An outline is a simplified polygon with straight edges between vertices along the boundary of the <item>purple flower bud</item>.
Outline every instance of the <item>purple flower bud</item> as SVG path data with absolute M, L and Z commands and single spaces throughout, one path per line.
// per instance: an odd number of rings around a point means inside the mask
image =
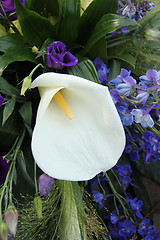
M 5 219 L 6 224 L 8 227 L 8 238 L 11 238 L 16 236 L 16 233 L 18 221 L 18 212 L 14 206 L 10 205 L 7 210 L 4 216 L 4 221 Z
M 47 48 L 47 52 L 45 56 L 46 65 L 50 68 L 53 68 L 59 70 L 63 69 L 65 67 L 73 66 L 77 64 L 78 60 L 75 56 L 73 56 L 70 52 L 66 50 L 66 46 L 63 42 L 59 41 L 51 43 L 49 47 Z
M 54 178 L 51 177 L 44 173 L 44 174 L 41 175 L 38 180 L 38 187 L 40 195 L 45 197 L 49 197 L 52 187 L 54 183 Z
M 0 223 L 0 239 L 7 240 L 8 240 L 8 228 L 5 222 L 4 221 Z
M 0 94 L 0 107 L 4 101 L 4 99 Z
M 3 159 L 0 155 L 0 183 L 1 185 L 4 181 L 8 172 L 9 168 L 9 166 L 5 159 Z
M 10 20 L 14 20 L 17 19 L 16 10 L 14 2 L 14 0 L 1 0 L 1 3 L 4 10 L 6 14 Z M 4 14 L 2 8 L 0 6 L 0 12 L 3 16 Z M 25 5 L 25 0 L 21 0 L 22 4 Z

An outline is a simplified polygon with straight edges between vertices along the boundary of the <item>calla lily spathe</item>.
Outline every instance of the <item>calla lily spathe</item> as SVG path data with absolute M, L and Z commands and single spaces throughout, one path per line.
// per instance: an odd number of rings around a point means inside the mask
M 40 92 L 41 98 L 37 114 L 36 122 L 32 137 L 32 152 L 37 165 L 47 174 L 52 177 L 63 180 L 78 181 L 89 180 L 102 171 L 108 170 L 116 164 L 122 153 L 125 145 L 125 136 L 122 124 L 107 87 L 95 83 L 79 77 L 71 75 L 48 72 L 37 77 L 31 84 L 30 88 L 38 87 Z M 69 110 L 73 116 L 68 118 L 54 99 L 55 94 L 60 92 L 69 107 Z

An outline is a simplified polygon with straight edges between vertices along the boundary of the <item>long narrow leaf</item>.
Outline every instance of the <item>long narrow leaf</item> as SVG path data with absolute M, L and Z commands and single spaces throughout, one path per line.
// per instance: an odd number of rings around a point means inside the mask
M 119 16 L 120 15 L 112 14 L 105 14 L 100 20 L 95 27 L 85 47 L 82 51 L 82 55 L 85 55 L 91 48 L 96 42 L 106 35 L 116 30 L 121 27 L 131 25 L 135 25 L 136 23 L 134 20 Z
M 57 22 L 55 26 L 57 37 L 57 38 L 63 42 L 67 45 L 67 47 L 72 45 L 72 43 L 74 43 L 78 35 L 78 30 L 80 15 L 80 0 L 69 0 L 65 1 L 63 0 L 59 0 L 59 17 Z
M 99 81 L 96 70 L 93 64 L 89 59 L 85 58 L 84 57 L 82 62 L 81 59 L 74 67 L 68 68 L 69 75 L 70 74 L 75 75 L 89 80 L 94 82 L 99 83 Z
M 47 18 L 41 16 L 37 13 L 32 11 L 25 8 L 20 1 L 21 0 L 15 0 L 16 11 L 18 18 L 24 37 L 28 42 L 31 46 L 41 47 L 43 43 L 47 38 L 52 37 L 50 38 L 54 37 L 54 30 L 53 26 L 49 21 Z
M 94 28 L 103 15 L 111 13 L 116 13 L 117 11 L 118 4 L 118 0 L 94 0 L 88 7 L 84 12 L 80 20 L 80 23 L 78 41 L 79 43 L 83 44 L 86 42 Z

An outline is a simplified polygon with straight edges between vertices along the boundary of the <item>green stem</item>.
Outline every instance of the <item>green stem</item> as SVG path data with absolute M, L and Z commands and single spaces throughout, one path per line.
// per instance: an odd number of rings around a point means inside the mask
M 2 202 L 4 195 L 6 189 L 9 181 L 10 176 L 12 169 L 12 167 L 14 163 L 13 161 L 11 164 L 8 172 L 3 186 L 2 189 L 1 195 L 0 198 L 0 223 L 2 220 Z
M 104 174 L 106 177 L 108 181 L 110 187 L 113 193 L 120 203 L 124 211 L 125 216 L 128 217 L 129 215 L 129 214 L 122 200 L 122 196 L 119 194 L 118 194 L 111 181 L 107 173 L 105 171 Z
M 37 180 L 36 167 L 36 162 L 34 160 L 34 176 L 35 188 L 36 196 L 38 196 L 38 189 Z

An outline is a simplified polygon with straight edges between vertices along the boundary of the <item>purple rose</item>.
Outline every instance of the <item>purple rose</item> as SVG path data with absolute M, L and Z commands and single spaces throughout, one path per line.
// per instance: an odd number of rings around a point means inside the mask
M 0 107 L 4 101 L 4 99 L 1 95 L 0 93 Z
M 77 64 L 78 60 L 75 56 L 73 56 L 70 52 L 66 50 L 66 46 L 63 42 L 59 41 L 51 43 L 51 45 L 47 48 L 47 52 L 45 56 L 46 65 L 50 68 L 54 68 L 55 69 L 60 70 L 67 66 L 73 66 Z
M 1 0 L 1 3 L 4 10 L 6 14 L 9 18 L 10 20 L 14 20 L 17 19 L 16 10 L 14 2 L 14 0 Z M 0 8 L 0 12 L 3 16 L 4 14 L 2 8 Z M 25 0 L 21 0 L 22 4 L 25 5 Z
M 0 183 L 1 185 L 4 181 L 8 172 L 9 168 L 9 166 L 5 159 L 3 159 L 0 155 Z

